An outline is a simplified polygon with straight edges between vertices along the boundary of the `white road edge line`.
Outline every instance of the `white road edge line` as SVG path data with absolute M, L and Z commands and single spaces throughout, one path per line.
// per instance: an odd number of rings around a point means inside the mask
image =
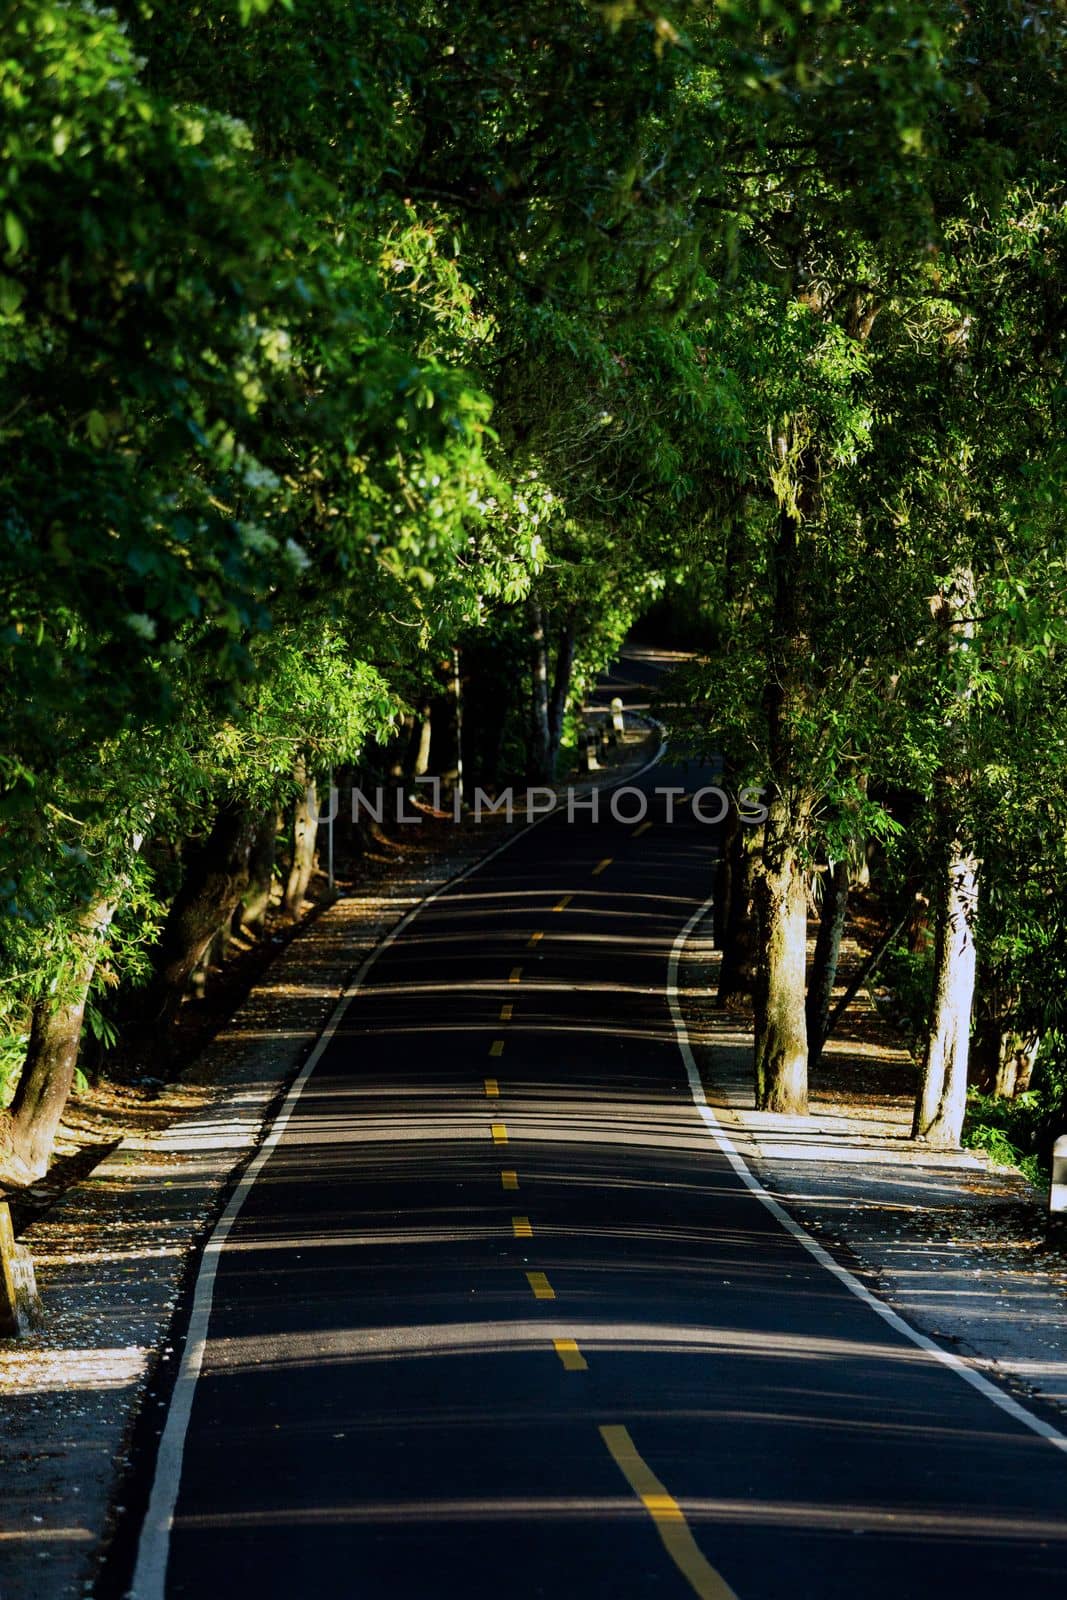
M 964 1359 L 945 1349 L 911 1325 L 874 1295 L 864 1284 L 838 1262 L 786 1211 L 752 1172 L 727 1135 L 706 1097 L 679 1002 L 678 976 L 681 958 L 690 934 L 706 916 L 715 901 L 712 895 L 690 918 L 674 942 L 668 964 L 667 994 L 673 1023 L 693 1102 L 716 1144 L 742 1182 L 788 1232 L 813 1258 L 896 1332 L 939 1361 L 1012 1418 L 1059 1449 L 1067 1452 L 1067 1435 L 1028 1410 Z
M 241 1177 L 230 1200 L 207 1241 L 193 1291 L 193 1302 L 183 1355 L 157 1453 L 148 1510 L 142 1528 L 129 1600 L 164 1600 L 170 1539 L 181 1480 L 182 1464 L 194 1396 L 204 1358 L 219 1258 L 234 1224 L 254 1184 L 281 1138 L 309 1079 L 373 965 L 420 912 L 564 808 L 560 803 L 448 880 L 408 910 L 367 956 L 340 998 L 310 1054 L 290 1088 L 263 1143 Z M 600 786 L 606 790 L 633 782 L 661 761 L 667 749 L 660 724 L 631 712 L 635 720 L 650 723 L 662 735 L 657 753 L 636 771 Z M 598 785 L 586 785 L 589 794 Z

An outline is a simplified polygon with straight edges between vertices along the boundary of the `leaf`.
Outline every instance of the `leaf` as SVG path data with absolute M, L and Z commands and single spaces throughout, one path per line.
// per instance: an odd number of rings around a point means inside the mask
M 9 249 L 12 255 L 18 255 L 27 242 L 27 235 L 23 222 L 15 212 L 9 210 L 5 213 L 4 230 Z
M 7 316 L 13 316 L 18 310 L 24 298 L 24 290 L 18 282 L 8 277 L 0 276 L 0 314 Z

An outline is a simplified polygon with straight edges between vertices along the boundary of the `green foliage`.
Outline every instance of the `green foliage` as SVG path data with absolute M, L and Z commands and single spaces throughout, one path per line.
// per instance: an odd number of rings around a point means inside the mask
M 906 1035 L 913 1052 L 919 1044 L 927 1023 L 933 963 L 931 951 L 910 952 L 903 944 L 894 943 L 882 959 L 876 982 L 890 992 L 884 1012 L 892 1024 Z
M 971 1088 L 963 1137 L 964 1145 L 985 1150 L 995 1162 L 1019 1167 L 1031 1181 L 1039 1186 L 1048 1182 L 1053 1140 L 1062 1132 L 1067 1118 L 1067 1057 L 1063 1035 L 1058 1029 L 1045 1038 L 1034 1075 L 1033 1087 L 1012 1098 L 985 1094 Z
M 1026 1094 L 1011 1100 L 983 1094 L 972 1088 L 968 1096 L 968 1109 L 962 1136 L 963 1146 L 984 1151 L 996 1165 L 1018 1168 L 1036 1186 L 1047 1180 L 1048 1166 L 1033 1151 L 1035 1113 L 1037 1109 L 1037 1096 Z
M 485 678 L 484 768 L 515 759 L 530 715 L 528 602 L 541 608 L 554 661 L 575 636 L 564 742 L 574 739 L 574 707 L 640 611 L 664 593 L 689 596 L 707 652 L 678 677 L 673 731 L 693 749 L 721 748 L 739 779 L 768 784 L 788 803 L 804 848 L 843 851 L 867 836 L 897 844 L 902 826 L 876 785 L 909 794 L 908 868 L 933 857 L 949 766 L 961 773 L 954 806 L 986 856 L 983 957 L 1024 1016 L 1054 1027 L 1067 966 L 1062 924 L 1065 574 L 1062 521 L 1063 27 L 1024 5 L 676 0 L 676 4 L 438 0 L 410 7 L 379 0 L 118 0 L 112 10 L 73 0 L 13 0 L 0 15 L 0 1010 L 16 1058 L 28 1004 L 73 984 L 84 949 L 84 908 L 115 892 L 120 904 L 97 959 L 89 1024 L 103 1027 L 100 988 L 143 978 L 180 851 L 234 797 L 265 809 L 292 797 L 297 767 L 317 777 L 386 740 L 456 645 Z M 928 602 L 962 563 L 974 573 L 981 613 L 967 651 L 942 650 Z

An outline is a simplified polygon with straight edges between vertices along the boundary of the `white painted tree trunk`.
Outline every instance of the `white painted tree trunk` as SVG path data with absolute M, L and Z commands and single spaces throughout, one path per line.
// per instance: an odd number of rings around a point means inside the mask
M 933 1000 L 913 1124 L 913 1137 L 943 1149 L 959 1147 L 966 1105 L 970 1029 L 975 986 L 976 960 L 974 925 L 978 891 L 977 862 L 973 855 L 956 843 L 943 873 L 937 909 Z

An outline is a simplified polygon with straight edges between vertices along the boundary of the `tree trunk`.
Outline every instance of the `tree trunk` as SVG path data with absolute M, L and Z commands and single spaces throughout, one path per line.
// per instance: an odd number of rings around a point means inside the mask
M 314 783 L 306 783 L 306 771 L 301 761 L 295 776 L 301 788 L 292 808 L 292 856 L 283 894 L 282 907 L 284 914 L 294 918 L 299 916 L 314 868 L 317 845 L 317 823 L 318 811 L 316 790 Z
M 398 736 L 395 741 L 389 768 L 389 777 L 397 787 L 404 788 L 408 780 L 415 729 L 415 718 L 413 713 L 406 713 L 400 718 L 398 726 Z
M 847 985 L 843 994 L 834 1007 L 829 1017 L 826 1030 L 826 1038 L 830 1037 L 855 997 L 874 975 L 891 946 L 900 935 L 911 913 L 910 908 L 899 921 L 888 930 Z
M 1041 1041 L 1040 1033 L 1023 1035 L 1008 1027 L 1001 1033 L 999 1042 L 998 1067 L 994 1091 L 998 1096 L 1011 1098 L 1024 1093 L 1029 1089 Z
M 234 914 L 233 929 L 235 933 L 246 927 L 256 937 L 262 934 L 268 913 L 273 882 L 277 835 L 281 820 L 279 810 L 272 806 L 264 813 L 251 844 L 248 867 L 248 887 Z
M 907 941 L 908 952 L 912 954 L 925 954 L 930 948 L 931 943 L 930 932 L 930 910 L 928 898 L 920 892 L 916 894 L 913 913 L 909 923 Z
M 767 823 L 763 859 L 756 878 L 756 899 L 759 933 L 759 944 L 755 998 L 755 1072 L 757 1109 L 800 1115 L 807 1112 L 807 1044 L 804 985 L 806 962 L 807 898 L 804 876 L 797 858 L 796 847 L 788 837 L 788 824 L 775 817 L 774 805 Z
M 970 1078 L 983 1091 L 1004 1098 L 1012 1098 L 1029 1088 L 1041 1037 L 1037 1032 L 1022 1033 L 1013 1020 L 1017 994 L 1004 997 L 993 984 L 994 1003 L 979 1013 L 972 1035 Z
M 23 1184 L 40 1179 L 48 1170 L 56 1133 L 71 1090 L 79 1052 L 84 1013 L 101 946 L 119 904 L 119 894 L 102 897 L 87 912 L 81 923 L 85 954 L 70 984 L 68 998 L 57 1006 L 46 998 L 35 1002 L 27 1051 L 10 1109 L 3 1118 L 0 1134 L 0 1170 L 12 1181 Z M 141 837 L 136 838 L 135 849 L 140 849 Z
M 260 813 L 234 800 L 221 809 L 207 838 L 188 852 L 181 884 L 172 903 L 154 953 L 154 975 L 140 1009 L 142 1025 L 166 1051 L 166 1033 L 186 991 L 189 979 L 220 927 L 231 918 L 248 885 L 250 850 L 261 820 Z M 142 1050 L 147 1042 L 142 1038 L 136 1042 Z
M 552 774 L 547 643 L 542 608 L 532 599 L 528 605 L 531 654 L 531 726 L 528 768 L 531 780 L 542 783 L 549 783 Z
M 809 696 L 807 681 L 811 652 L 807 626 L 806 566 L 800 539 L 801 522 L 818 511 L 818 474 L 809 460 L 801 467 L 796 505 L 781 504 L 770 561 L 773 584 L 773 626 L 764 696 L 768 733 L 768 773 L 772 787 L 764 829 L 763 855 L 756 876 L 758 950 L 755 1001 L 755 1070 L 757 1107 L 797 1115 L 807 1113 L 807 1039 L 805 1005 L 807 892 L 800 854 L 808 831 L 812 799 L 798 783 L 795 727 L 805 714 Z
M 723 954 L 716 1004 L 723 1008 L 738 999 L 750 999 L 755 992 L 757 955 L 756 875 L 763 835 L 762 828 L 738 823 L 731 847 L 731 863 L 728 870 L 728 899 L 720 941 Z
M 437 737 L 439 750 L 437 769 L 445 794 L 449 796 L 453 807 L 462 802 L 464 782 L 463 735 L 463 690 L 460 653 L 457 647 L 439 666 L 445 685 L 445 691 L 437 706 Z
M 432 726 L 431 707 L 428 702 L 421 706 L 413 745 L 412 776 L 417 777 L 425 776 L 429 771 Z
M 912 1137 L 942 1148 L 959 1147 L 966 1107 L 968 1057 L 976 968 L 975 923 L 978 889 L 978 863 L 969 844 L 961 837 L 961 799 L 969 780 L 969 703 L 972 696 L 971 642 L 975 632 L 976 591 L 973 573 L 966 565 L 954 572 L 930 608 L 942 632 L 941 647 L 952 692 L 946 723 L 944 751 L 935 791 L 941 838 L 948 842 L 935 895 L 935 932 L 933 986 L 929 1025 L 915 1106 Z
M 737 877 L 740 869 L 740 838 L 741 826 L 736 804 L 731 802 L 724 823 L 714 877 L 714 897 L 712 911 L 713 937 L 716 948 L 725 952 Z M 729 792 L 732 788 L 730 770 L 725 767 L 722 782 Z
M 850 872 L 847 860 L 834 861 L 825 879 L 824 894 L 806 1003 L 806 1016 L 809 1051 L 809 1069 L 818 1064 L 827 1037 L 829 1020 L 847 911 Z
M 975 985 L 976 959 L 973 923 L 977 900 L 977 863 L 973 855 L 956 842 L 943 872 L 937 897 L 932 1008 L 914 1116 L 913 1137 L 940 1148 L 959 1147 L 966 1105 L 970 1024 Z
M 552 689 L 548 710 L 548 751 L 550 774 L 554 774 L 555 762 L 560 748 L 576 653 L 576 627 L 573 613 L 568 613 L 558 644 Z

